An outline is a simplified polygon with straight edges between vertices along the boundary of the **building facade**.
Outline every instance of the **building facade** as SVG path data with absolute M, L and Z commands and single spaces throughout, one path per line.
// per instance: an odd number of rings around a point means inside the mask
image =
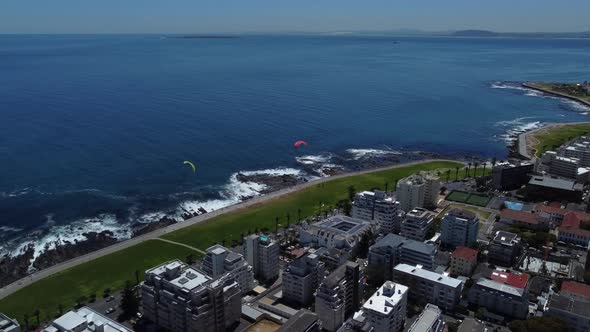
M 140 286 L 142 296 L 141 299 L 144 317 L 153 322 L 160 327 L 171 331 L 186 332 L 221 332 L 231 328 L 239 323 L 241 312 L 241 291 L 239 285 L 228 273 L 214 279 L 180 261 L 174 260 L 160 265 L 145 272 L 145 280 Z
M 386 281 L 364 304 L 362 310 L 374 332 L 395 332 L 402 331 L 405 323 L 407 307 L 408 287 L 388 281 Z
M 517 189 L 528 182 L 530 175 L 533 171 L 534 165 L 530 163 L 512 164 L 505 162 L 507 163 L 500 163 L 493 167 L 492 172 L 492 182 L 494 189 L 502 191 Z
M 528 312 L 528 296 L 525 289 L 512 286 L 507 284 L 484 278 L 481 278 L 470 290 L 468 294 L 468 303 L 474 307 L 482 307 L 493 313 L 518 319 L 526 319 Z
M 418 264 L 429 270 L 434 270 L 436 267 L 435 261 L 437 250 L 434 245 L 407 239 L 398 235 L 392 234 L 388 234 L 377 241 L 374 245 L 369 248 L 368 259 L 368 266 L 375 269 L 383 269 L 383 276 L 384 280 L 391 280 L 394 267 L 400 263 L 405 263 L 414 266 Z
M 391 197 L 387 196 L 385 192 L 376 190 L 377 191 L 366 191 L 356 194 L 355 198 L 352 204 L 351 216 L 354 218 L 367 221 L 372 221 L 378 224 L 378 228 L 380 232 L 386 234 L 400 231 L 400 226 L 403 215 L 403 212 L 400 208 L 400 203 L 396 201 Z
M 469 277 L 477 265 L 477 261 L 478 251 L 467 247 L 458 247 L 451 253 L 451 261 L 450 270 L 452 274 L 456 275 L 465 276 Z
M 252 266 L 255 278 L 264 283 L 276 279 L 279 273 L 279 263 L 280 247 L 278 243 L 266 235 L 254 235 L 254 234 L 245 238 L 243 249 L 246 260 L 249 265 Z
M 374 229 L 373 224 L 369 221 L 362 220 L 340 215 L 336 215 L 310 225 L 304 225 L 300 231 L 299 242 L 304 246 L 310 246 L 316 248 L 320 247 L 341 249 L 345 249 L 354 252 L 357 247 L 361 237 L 363 234 Z
M 432 208 L 436 207 L 441 185 L 439 177 L 430 173 L 420 172 L 422 173 L 412 175 L 406 178 L 399 180 L 397 184 L 396 195 L 397 200 L 400 202 L 400 206 L 403 211 L 409 211 L 416 207 Z
M 475 214 L 466 210 L 455 208 L 446 213 L 441 222 L 441 243 L 446 246 L 450 247 L 469 246 L 476 243 L 479 229 L 479 220 Z
M 360 302 L 360 269 L 358 264 L 352 262 L 348 262 L 340 267 L 323 280 L 316 293 L 315 300 L 315 311 L 319 316 L 323 329 L 330 332 L 337 331 L 347 318 L 351 317 L 356 310 L 358 310 Z
M 282 274 L 283 282 L 282 281 L 283 292 L 283 297 L 287 302 L 296 304 L 300 306 L 307 306 L 313 301 L 315 292 L 323 279 L 325 271 L 324 264 L 316 253 L 309 253 L 292 261 Z
M 445 323 L 442 315 L 442 311 L 435 305 L 431 304 L 427 304 L 417 320 L 413 323 L 408 332 L 441 332 L 445 330 Z
M 395 282 L 408 286 L 410 290 L 409 296 L 412 301 L 423 304 L 431 303 L 437 306 L 444 311 L 450 312 L 454 311 L 460 300 L 462 290 L 464 285 L 462 281 L 445 275 L 426 270 L 419 266 L 413 266 L 406 264 L 398 264 L 394 269 L 393 274 L 393 278 Z
M 512 266 L 515 262 L 520 253 L 521 247 L 520 238 L 518 238 L 517 234 L 503 231 L 497 231 L 488 248 L 488 260 L 495 263 L 505 266 Z
M 405 218 L 402 222 L 400 235 L 409 239 L 423 242 L 426 238 L 427 233 L 432 226 L 434 219 L 434 217 L 432 213 L 422 208 L 414 208 L 406 214 Z
M 251 266 L 246 261 L 242 255 L 234 252 L 220 245 L 215 245 L 207 249 L 207 254 L 203 260 L 202 265 L 202 270 L 209 276 L 213 278 L 219 277 L 228 272 L 238 282 L 242 294 L 250 292 L 255 286 L 253 270 Z

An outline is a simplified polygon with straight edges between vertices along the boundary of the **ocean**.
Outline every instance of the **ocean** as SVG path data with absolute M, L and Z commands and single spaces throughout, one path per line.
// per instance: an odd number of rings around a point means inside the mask
M 550 122 L 588 121 L 589 108 L 519 87 L 523 81 L 590 81 L 590 41 L 578 39 L 528 39 L 361 36 L 240 36 L 236 38 L 187 39 L 156 35 L 0 35 L 0 253 L 18 255 L 25 246 L 33 244 L 38 253 L 64 241 L 84 240 L 84 232 L 109 230 L 122 239 L 130 237 L 132 224 L 153 222 L 166 215 L 181 220 L 182 211 L 213 210 L 261 193 L 265 184 L 238 181 L 237 174 L 290 174 L 309 179 L 326 176 L 325 168 L 353 169 L 371 164 L 371 157 L 436 155 L 457 158 L 507 158 L 506 146 L 516 133 Z M 294 141 L 305 140 L 310 145 L 294 150 Z M 184 161 L 193 161 L 198 169 L 194 174 Z

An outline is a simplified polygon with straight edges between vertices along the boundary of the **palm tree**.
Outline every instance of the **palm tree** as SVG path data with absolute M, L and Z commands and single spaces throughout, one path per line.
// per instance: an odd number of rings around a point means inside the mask
M 388 182 L 385 182 L 384 186 L 385 190 L 386 194 L 388 190 Z
M 28 314 L 24 314 L 23 316 L 23 320 L 25 324 L 25 330 L 28 331 L 29 329 L 29 318 Z
M 492 160 L 492 168 L 495 167 L 496 163 L 497 163 L 497 161 L 496 157 L 493 157 Z
M 485 171 L 487 166 L 487 162 L 484 162 L 483 165 L 483 172 L 482 176 L 485 176 Z
M 456 168 L 456 174 L 455 181 L 458 181 L 458 173 L 460 168 L 458 165 Z
M 472 164 L 470 161 L 468 164 L 468 168 L 466 173 L 466 177 L 469 177 L 470 175 L 470 171 Z
M 37 322 L 37 326 L 40 326 L 40 310 L 38 309 L 34 309 L 36 310 L 32 313 L 35 315 Z
M 298 223 L 302 222 L 301 221 L 301 210 L 299 207 L 297 211 L 298 215 Z
M 58 304 L 58 312 L 60 316 L 63 315 L 63 310 L 64 308 L 62 304 L 60 304 L 62 303 Z
M 476 178 L 477 176 L 477 169 L 479 165 L 479 164 L 480 163 L 476 162 L 474 164 L 474 173 L 473 177 Z
M 278 233 L 278 225 L 279 217 L 277 217 L 279 216 L 275 217 L 275 234 Z
M 450 180 L 450 175 L 451 171 L 450 169 L 446 171 L 446 178 L 447 176 L 446 182 L 448 183 Z
M 290 213 L 288 212 L 286 216 L 287 220 L 287 228 L 291 227 L 290 226 Z

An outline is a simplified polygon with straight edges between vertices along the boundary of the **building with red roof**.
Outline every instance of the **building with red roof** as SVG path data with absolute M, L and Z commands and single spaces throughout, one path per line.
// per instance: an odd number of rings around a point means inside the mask
M 535 213 L 541 222 L 548 224 L 561 224 L 565 215 L 569 211 L 564 209 L 559 206 L 536 205 L 535 209 Z
M 478 251 L 467 247 L 458 247 L 451 253 L 451 263 L 450 270 L 452 274 L 466 276 L 470 276 L 477 264 L 477 259 Z
M 541 219 L 535 213 L 519 211 L 515 210 L 507 209 L 503 209 L 500 214 L 500 222 L 510 225 L 523 225 L 529 227 L 536 228 L 544 224 Z
M 526 288 L 528 282 L 529 276 L 526 274 L 518 274 L 499 271 L 493 271 L 490 277 L 490 279 L 495 281 L 518 288 Z
M 580 300 L 586 301 L 590 301 L 590 286 L 588 285 L 572 281 L 563 281 L 560 294 Z
M 566 243 L 570 243 L 587 248 L 590 241 L 590 229 L 583 229 L 587 227 L 590 228 L 590 214 L 578 211 L 569 211 L 564 217 L 562 224 L 558 228 L 558 240 Z

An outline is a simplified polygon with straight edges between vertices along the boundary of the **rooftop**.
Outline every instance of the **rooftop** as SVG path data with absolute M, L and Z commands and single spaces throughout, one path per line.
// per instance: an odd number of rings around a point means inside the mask
M 585 317 L 590 317 L 590 302 L 587 301 L 577 300 L 576 299 L 561 295 L 553 294 L 550 299 L 548 305 L 549 308 L 552 309 L 565 311 Z
M 573 191 L 579 191 L 582 189 L 581 186 L 576 184 L 575 181 L 571 180 L 554 177 L 548 176 L 533 176 L 528 183 L 531 185 L 535 185 L 547 187 L 557 189 Z
M 314 224 L 313 226 L 323 229 L 327 230 L 333 233 L 337 233 L 345 235 L 353 235 L 363 229 L 367 225 L 371 223 L 369 222 L 341 215 L 335 215 Z
M 364 304 L 363 307 L 364 309 L 374 311 L 386 315 L 401 301 L 405 298 L 404 297 L 408 291 L 408 287 L 403 285 L 394 283 L 390 281 L 386 281 Z
M 473 212 L 466 210 L 458 208 L 454 208 L 447 212 L 448 213 L 444 216 L 448 215 L 452 216 L 456 218 L 468 219 L 469 220 L 476 219 L 477 217 Z
M 371 248 L 388 247 L 396 248 L 402 246 L 403 248 L 428 255 L 432 255 L 436 252 L 436 248 L 434 245 L 405 238 L 399 235 L 393 234 L 391 233 L 378 240 Z
M 408 332 L 423 332 L 432 331 L 434 326 L 441 315 L 441 310 L 435 305 L 431 304 L 427 304 L 417 320 L 413 323 Z
M 478 251 L 477 250 L 466 247 L 457 247 L 450 256 L 455 257 L 460 257 L 471 262 L 476 262 L 477 260 Z
M 497 243 L 500 243 L 506 245 L 512 245 L 516 243 L 517 241 L 518 236 L 517 234 L 504 231 L 497 231 L 493 241 Z
M 490 279 L 499 282 L 504 283 L 504 284 L 519 288 L 524 288 L 527 286 L 529 277 L 527 274 L 518 274 L 510 273 L 499 271 L 495 271 L 491 273 Z
M 520 211 L 509 209 L 503 209 L 501 212 L 501 218 L 512 220 L 517 222 L 521 222 L 533 225 L 535 225 L 539 223 L 538 216 L 533 213 Z
M 483 287 L 496 290 L 510 295 L 518 297 L 522 297 L 524 293 L 524 289 L 508 285 L 503 283 L 488 279 L 484 278 L 480 278 L 480 279 L 476 284 Z
M 430 216 L 431 214 L 428 210 L 421 208 L 417 207 L 415 208 L 414 208 L 409 212 L 405 215 L 408 216 L 418 218 L 426 218 Z
M 19 325 L 17 321 L 1 313 L 0 314 L 0 331 L 6 331 Z
M 545 205 L 538 205 L 535 207 L 535 211 L 538 212 L 543 212 L 551 214 L 555 214 L 564 215 L 568 211 L 559 207 L 557 207 Z
M 394 271 L 402 272 L 413 275 L 418 277 L 442 284 L 452 287 L 458 287 L 462 284 L 461 280 L 450 277 L 448 275 L 440 274 L 423 269 L 421 266 L 413 266 L 406 264 L 399 264 L 394 267 Z
M 485 325 L 477 320 L 470 317 L 466 317 L 459 327 L 457 332 L 482 332 L 486 331 Z
M 562 284 L 561 288 L 561 292 L 566 292 L 577 295 L 578 296 L 588 298 L 590 301 L 590 286 L 588 285 L 572 281 L 564 281 Z
M 304 331 L 314 324 L 319 320 L 318 315 L 308 310 L 303 309 L 300 310 L 279 328 L 276 332 L 300 331 Z
M 98 331 L 109 332 L 130 332 L 133 331 L 116 322 L 107 317 L 106 317 L 87 307 L 83 307 L 75 311 L 70 311 L 55 320 L 52 325 L 47 327 L 43 331 L 51 332 L 61 330 L 69 331 L 86 332 Z

